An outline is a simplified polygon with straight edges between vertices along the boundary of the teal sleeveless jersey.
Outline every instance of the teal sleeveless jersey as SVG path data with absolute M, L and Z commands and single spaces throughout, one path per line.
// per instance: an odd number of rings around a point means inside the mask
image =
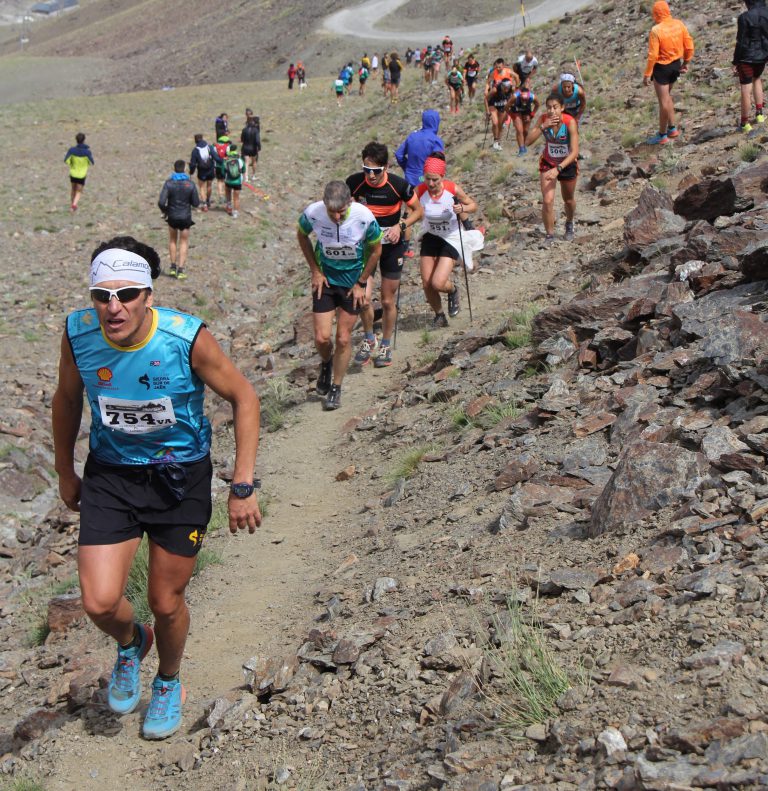
M 192 462 L 204 458 L 210 451 L 211 427 L 203 412 L 204 384 L 192 369 L 190 357 L 193 344 L 203 324 L 200 319 L 168 309 L 153 308 L 153 324 L 147 338 L 139 344 L 124 348 L 112 344 L 103 335 L 95 310 L 89 309 L 74 312 L 67 317 L 66 331 L 76 365 L 83 381 L 91 410 L 90 451 L 97 462 L 114 465 L 141 465 L 172 462 Z

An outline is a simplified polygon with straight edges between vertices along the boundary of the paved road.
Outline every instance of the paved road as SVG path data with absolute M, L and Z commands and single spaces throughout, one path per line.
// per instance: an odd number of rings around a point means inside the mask
M 363 4 L 336 13 L 323 20 L 322 31 L 371 40 L 393 41 L 407 43 L 422 43 L 426 41 L 439 41 L 447 34 L 465 41 L 492 43 L 519 34 L 523 28 L 521 16 L 517 14 L 486 23 L 459 27 L 444 26 L 439 29 L 415 31 L 411 29 L 405 30 L 380 30 L 375 27 L 378 20 L 406 4 L 410 0 L 369 0 Z M 589 5 L 594 0 L 545 0 L 535 5 L 536 0 L 531 0 L 526 10 L 526 24 L 537 25 Z

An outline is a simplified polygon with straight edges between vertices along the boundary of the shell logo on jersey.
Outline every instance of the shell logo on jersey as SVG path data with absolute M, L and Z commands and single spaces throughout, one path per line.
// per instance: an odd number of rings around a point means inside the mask
M 97 375 L 100 381 L 105 382 L 110 382 L 113 377 L 113 373 L 110 368 L 106 367 L 102 367 L 97 370 Z

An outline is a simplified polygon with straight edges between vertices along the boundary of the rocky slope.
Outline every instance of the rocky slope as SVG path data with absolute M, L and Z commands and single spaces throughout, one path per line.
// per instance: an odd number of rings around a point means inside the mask
M 5 772 L 21 774 L 33 764 L 53 788 L 72 753 L 87 767 L 96 750 L 133 753 L 132 782 L 146 788 L 479 789 L 619 789 L 762 788 L 768 786 L 768 645 L 765 619 L 768 422 L 765 233 L 768 205 L 762 131 L 745 140 L 726 123 L 737 103 L 725 63 L 737 4 L 678 3 L 697 40 L 696 70 L 680 89 L 685 135 L 663 152 L 636 143 L 653 125 L 655 105 L 637 86 L 648 12 L 606 4 L 530 35 L 550 77 L 568 57 L 580 57 L 592 110 L 585 124 L 577 243 L 541 249 L 534 161 L 480 151 L 483 117 L 473 108 L 443 126 L 456 179 L 479 200 L 490 239 L 471 282 L 475 324 L 464 313 L 443 335 L 423 333 L 426 317 L 414 276 L 404 286 L 401 353 L 386 377 L 350 376 L 354 408 L 338 417 L 339 435 L 323 449 L 323 479 L 336 510 L 323 516 L 322 582 L 297 591 L 302 606 L 284 639 L 255 656 L 242 652 L 246 684 L 189 707 L 201 719 L 168 744 L 149 749 L 129 734 L 111 734 L 97 677 L 109 664 L 106 649 L 85 661 L 71 648 L 90 636 L 70 599 L 53 608 L 55 631 L 39 649 L 20 645 L 20 617 L 37 580 L 71 575 L 76 523 L 54 503 L 45 418 L 55 349 L 31 336 L 55 332 L 63 312 L 79 301 L 69 284 L 46 275 L 45 303 L 30 305 L 18 293 L 4 296 L 5 344 L 29 344 L 41 361 L 36 372 L 11 350 L 2 417 L 4 490 L 23 494 L 5 503 L 4 560 L 3 635 L 9 643 L 0 677 L 4 682 Z M 209 321 L 263 392 L 268 378 L 286 379 L 290 427 L 269 435 L 270 455 L 318 419 L 311 393 L 316 368 L 301 301 L 289 297 L 305 280 L 283 221 L 313 195 L 329 170 L 346 173 L 374 124 L 396 143 L 412 124 L 415 112 L 439 94 L 409 81 L 403 104 L 389 114 L 376 96 L 369 106 L 351 100 L 343 121 L 310 105 L 325 133 L 344 122 L 348 146 L 328 164 L 308 153 L 300 170 L 293 160 L 314 129 L 264 165 L 270 197 L 252 204 L 253 227 L 208 237 L 200 221 L 198 257 L 215 261 L 220 273 L 175 295 L 191 309 L 210 311 Z M 47 234 L 29 227 L 8 239 L 18 260 L 54 260 L 70 274 L 93 228 Z M 102 210 L 162 242 L 162 230 L 142 224 L 143 207 L 126 193 Z M 255 290 L 240 248 L 280 264 L 258 270 Z M 542 695 L 534 711 L 514 684 L 522 676 Z M 122 121 L 155 130 L 162 102 L 141 117 Z M 146 172 L 157 152 L 132 165 L 117 148 L 114 162 Z M 225 415 L 213 406 L 220 437 L 226 437 Z M 217 453 L 217 469 L 226 472 L 227 445 Z M 284 95 L 274 93 L 274 113 L 285 108 Z M 36 211 L 42 198 L 23 195 Z

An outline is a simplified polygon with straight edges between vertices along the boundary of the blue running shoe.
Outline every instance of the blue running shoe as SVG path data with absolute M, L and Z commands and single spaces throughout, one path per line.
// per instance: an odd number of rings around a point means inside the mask
M 147 739 L 164 739 L 176 732 L 181 725 L 182 713 L 182 708 L 186 695 L 184 688 L 179 680 L 166 681 L 156 676 L 152 685 L 152 696 L 143 725 L 143 736 Z
M 646 144 L 651 145 L 660 145 L 667 144 L 669 141 L 667 134 L 657 133 L 646 140 Z
M 108 706 L 114 712 L 120 714 L 128 714 L 135 710 L 139 702 L 141 694 L 140 671 L 140 664 L 151 648 L 154 640 L 153 629 L 147 625 L 136 624 L 140 637 L 140 645 L 125 649 L 118 645 L 118 653 L 109 684 L 108 689 Z

